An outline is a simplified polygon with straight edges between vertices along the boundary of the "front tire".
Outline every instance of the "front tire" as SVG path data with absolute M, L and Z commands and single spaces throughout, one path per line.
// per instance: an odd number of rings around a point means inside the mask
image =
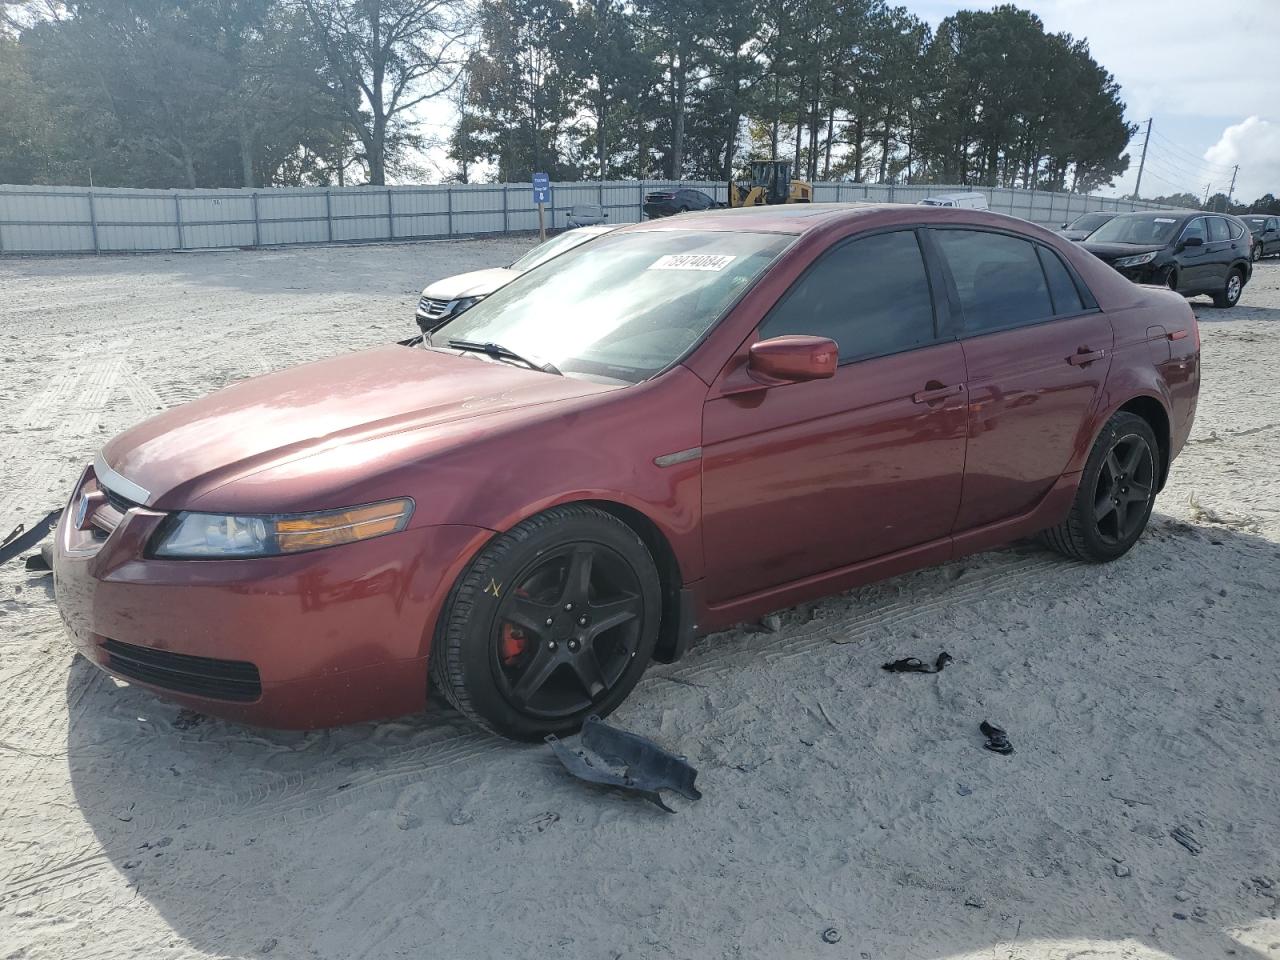
M 431 675 L 450 703 L 468 718 L 502 736 L 535 742 L 550 734 L 562 736 L 575 732 L 589 715 L 607 716 L 625 699 L 645 671 L 656 644 L 661 614 L 661 588 L 656 566 L 644 543 L 627 524 L 599 508 L 578 504 L 554 508 L 524 521 L 487 544 L 459 579 L 441 618 L 431 655 Z
M 1243 271 L 1237 266 L 1231 270 L 1221 292 L 1213 295 L 1214 306 L 1221 309 L 1233 308 L 1238 302 L 1242 293 L 1244 282 Z
M 1095 443 L 1085 467 L 1070 514 L 1062 523 L 1042 533 L 1041 538 L 1048 546 L 1073 559 L 1096 563 L 1114 560 L 1128 552 L 1141 536 L 1149 519 L 1159 481 L 1159 447 L 1153 431 L 1145 420 L 1133 413 L 1119 412 L 1108 421 Z

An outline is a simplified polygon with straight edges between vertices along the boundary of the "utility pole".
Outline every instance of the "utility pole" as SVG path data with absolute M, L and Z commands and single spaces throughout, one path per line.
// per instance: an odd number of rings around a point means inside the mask
M 1204 199 L 1202 202 L 1202 209 L 1207 207 L 1208 200 L 1211 187 L 1211 182 L 1206 184 Z
M 1227 203 L 1229 209 L 1234 190 L 1234 186 L 1238 174 L 1239 166 L 1238 164 L 1233 167 L 1233 174 L 1227 196 Z M 1230 212 L 1228 210 L 1222 212 Z
M 1147 152 L 1152 125 L 1152 118 L 1148 118 L 1146 130 L 1135 188 L 1132 199 L 1136 200 L 1140 199 L 1139 191 L 1145 163 L 1145 159 Z

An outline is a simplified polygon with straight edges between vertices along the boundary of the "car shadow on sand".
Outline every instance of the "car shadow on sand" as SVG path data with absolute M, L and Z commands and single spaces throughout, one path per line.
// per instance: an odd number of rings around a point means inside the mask
M 1264 307 L 1255 307 L 1242 300 L 1235 308 L 1229 310 L 1217 309 L 1210 304 L 1197 301 L 1192 302 L 1199 323 L 1217 323 L 1231 321 L 1259 320 L 1273 322 L 1280 321 L 1280 308 Z
M 1280 549 L 1273 541 L 1227 524 L 1193 525 L 1158 515 L 1140 548 L 1108 568 L 1065 562 L 1028 544 L 954 562 L 783 613 L 777 632 L 741 629 L 704 639 L 682 663 L 653 669 L 616 719 L 660 739 L 699 766 L 704 798 L 669 816 L 641 802 L 584 788 L 551 762 L 544 747 L 510 744 L 473 729 L 446 708 L 422 717 L 305 734 L 257 731 L 179 711 L 142 690 L 120 686 L 78 658 L 68 676 L 68 765 L 78 807 L 104 854 L 93 882 L 143 899 L 185 943 L 205 954 L 338 958 L 408 956 L 871 957 L 877 960 L 977 957 L 1263 958 L 1277 956 L 1280 862 L 1277 858 L 1275 663 L 1272 625 L 1239 635 L 1278 580 Z M 878 665 L 899 655 L 933 656 L 943 645 L 957 660 L 935 677 L 892 675 Z M 1017 752 L 1006 758 L 984 752 L 975 725 L 986 717 L 1009 728 Z M 126 894 L 100 901 L 128 907 Z

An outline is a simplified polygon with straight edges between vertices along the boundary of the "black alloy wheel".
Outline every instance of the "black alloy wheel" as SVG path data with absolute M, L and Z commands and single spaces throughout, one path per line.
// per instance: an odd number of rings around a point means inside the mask
M 1155 488 L 1155 458 L 1146 438 L 1136 433 L 1123 436 L 1114 442 L 1097 476 L 1094 493 L 1094 519 L 1103 542 L 1116 546 L 1130 539 L 1144 526 Z
M 1100 431 L 1083 470 L 1070 512 L 1063 521 L 1040 534 L 1042 541 L 1055 550 L 1074 559 L 1097 563 L 1118 559 L 1139 540 L 1148 522 L 1161 479 L 1161 448 L 1149 423 L 1142 417 L 1128 411 L 1115 413 Z
M 451 704 L 468 718 L 504 736 L 525 740 L 574 733 L 589 715 L 607 716 L 623 701 L 641 677 L 653 655 L 662 616 L 662 586 L 657 567 L 643 540 L 622 519 L 593 505 L 578 503 L 553 508 L 524 520 L 483 547 L 456 582 L 436 627 L 430 658 L 432 679 Z
M 515 709 L 535 718 L 560 719 L 592 708 L 615 687 L 638 650 L 644 610 L 638 575 L 618 553 L 600 543 L 572 542 L 537 558 L 515 577 L 515 589 L 508 592 L 499 607 L 490 638 L 493 668 L 502 694 Z

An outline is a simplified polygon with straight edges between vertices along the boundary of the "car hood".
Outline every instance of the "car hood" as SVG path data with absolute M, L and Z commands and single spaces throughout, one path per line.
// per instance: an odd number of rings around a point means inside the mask
M 432 299 L 450 301 L 466 297 L 486 297 L 521 275 L 519 271 L 506 267 L 496 267 L 455 275 L 437 281 L 427 286 L 424 290 L 422 296 Z
M 349 475 L 352 465 L 379 470 L 372 449 L 387 449 L 386 439 L 412 434 L 412 442 L 420 446 L 463 422 L 516 415 L 531 408 L 619 388 L 540 372 L 508 364 L 420 349 L 392 345 L 323 360 L 248 380 L 162 413 L 111 439 L 98 460 L 125 480 L 117 493 L 163 509 L 184 508 L 197 498 L 237 479 L 324 452 L 332 454 L 315 459 L 317 472 L 334 463 Z M 328 478 L 316 477 L 317 487 L 324 486 Z
M 1086 241 L 1080 244 L 1086 250 L 1108 263 L 1123 257 L 1133 256 L 1164 249 L 1165 244 L 1139 244 L 1092 242 Z

